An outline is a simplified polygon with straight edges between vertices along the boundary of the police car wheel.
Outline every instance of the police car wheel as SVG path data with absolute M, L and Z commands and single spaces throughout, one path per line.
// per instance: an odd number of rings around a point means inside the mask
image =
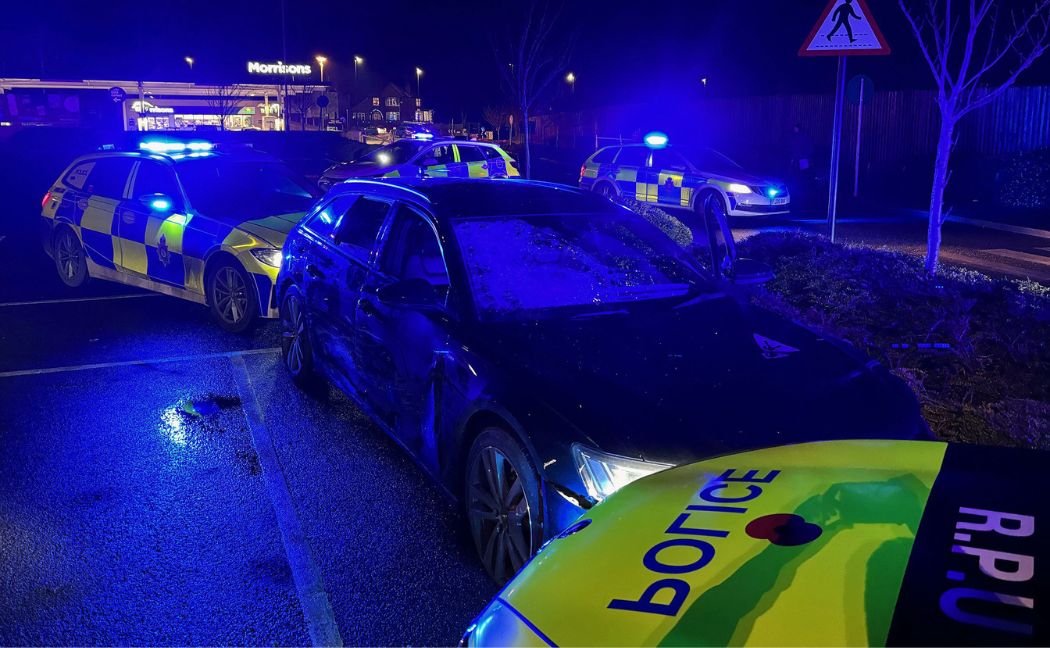
M 232 332 L 243 332 L 253 324 L 258 310 L 257 299 L 254 288 L 246 271 L 236 263 L 231 261 L 224 261 L 208 275 L 208 300 L 213 317 L 222 329 Z
M 492 427 L 484 430 L 473 442 L 468 456 L 464 503 L 470 531 L 478 554 L 489 576 L 500 585 L 506 582 L 525 564 L 538 549 L 542 541 L 542 509 L 538 474 L 521 444 L 508 433 L 500 428 Z
M 617 193 L 615 187 L 608 182 L 599 182 L 594 187 L 595 192 L 604 197 L 611 199 L 616 197 Z
M 295 292 L 290 292 L 284 299 L 280 308 L 282 340 L 282 356 L 286 367 L 295 383 L 301 386 L 313 385 L 315 377 L 313 359 L 303 306 L 300 296 Z
M 60 278 L 65 285 L 74 288 L 79 287 L 85 283 L 88 279 L 86 258 L 84 250 L 75 232 L 68 227 L 62 227 L 56 235 L 53 248 L 54 262 Z

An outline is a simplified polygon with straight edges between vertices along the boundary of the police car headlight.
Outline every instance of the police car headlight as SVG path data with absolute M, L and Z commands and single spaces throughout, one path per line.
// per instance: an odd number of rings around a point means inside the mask
M 258 261 L 266 265 L 277 268 L 281 267 L 282 257 L 281 249 L 269 248 L 261 248 L 259 249 L 252 249 L 250 252 Z
M 578 444 L 573 444 L 572 451 L 588 494 L 596 501 L 600 501 L 624 486 L 643 477 L 670 468 L 670 465 L 640 460 L 606 453 Z
M 752 189 L 746 185 L 739 183 L 729 183 L 727 190 L 732 193 L 741 194 L 748 194 L 752 193 Z

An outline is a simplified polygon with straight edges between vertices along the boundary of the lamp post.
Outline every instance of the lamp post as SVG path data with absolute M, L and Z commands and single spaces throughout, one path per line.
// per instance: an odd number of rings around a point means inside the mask
M 417 98 L 421 97 L 420 96 L 420 78 L 423 73 L 422 69 L 416 66 L 415 70 L 417 82 Z
M 364 59 L 360 56 L 354 55 L 354 65 L 355 87 L 358 81 L 358 66 L 364 62 Z
M 569 83 L 571 89 L 571 93 L 574 97 L 574 91 L 576 78 L 573 72 L 569 71 L 565 78 L 567 83 Z
M 315 59 L 319 65 L 320 69 L 320 82 L 323 83 L 324 81 L 324 68 L 326 61 L 327 63 L 327 58 L 323 56 L 319 55 L 315 57 Z
M 187 56 L 183 58 L 185 62 L 186 62 L 189 67 L 190 71 L 192 72 L 193 67 L 194 63 L 194 58 L 190 57 L 191 56 Z

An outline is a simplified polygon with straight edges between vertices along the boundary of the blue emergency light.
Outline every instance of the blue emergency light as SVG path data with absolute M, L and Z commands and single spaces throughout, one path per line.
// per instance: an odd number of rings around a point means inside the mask
M 204 152 L 211 151 L 214 147 L 213 143 L 200 141 L 187 142 L 155 140 L 144 141 L 139 143 L 139 149 L 156 153 L 180 153 L 188 151 L 195 152 Z
M 767 192 L 769 198 L 774 198 L 778 195 L 779 191 L 778 189 L 774 188 L 770 188 Z
M 422 140 L 430 140 L 434 137 L 433 133 L 425 132 L 420 132 L 418 133 L 414 133 L 412 136 L 413 139 Z
M 645 144 L 650 148 L 655 149 L 667 147 L 669 137 L 665 134 L 660 132 L 651 132 L 644 137 Z

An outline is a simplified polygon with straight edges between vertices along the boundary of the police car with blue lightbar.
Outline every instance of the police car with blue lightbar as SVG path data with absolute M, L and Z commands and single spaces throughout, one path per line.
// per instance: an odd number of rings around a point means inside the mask
M 41 236 L 44 249 L 53 258 L 60 280 L 73 289 L 92 279 L 118 282 L 207 305 L 219 327 L 238 333 L 250 327 L 257 317 L 277 317 L 273 288 L 281 261 L 281 248 L 287 234 L 314 201 L 316 191 L 277 159 L 246 147 L 227 148 L 204 141 L 142 140 L 136 150 L 106 150 L 76 158 L 53 184 L 42 200 Z
M 730 158 L 711 148 L 692 150 L 671 148 L 667 135 L 655 131 L 644 138 L 644 143 L 609 146 L 599 149 L 587 159 L 581 168 L 579 187 L 611 197 L 625 196 L 641 202 L 672 208 L 695 210 L 702 208 L 708 199 L 715 200 L 728 216 L 755 216 L 788 214 L 791 198 L 785 183 L 750 173 Z
M 420 178 L 449 177 L 474 178 L 512 178 L 520 176 L 515 160 L 496 144 L 484 142 L 457 140 L 437 137 L 432 133 L 423 131 L 374 150 L 356 160 L 332 166 L 325 171 L 318 184 L 322 191 L 326 191 L 334 184 L 353 178 L 393 178 L 397 177 Z

